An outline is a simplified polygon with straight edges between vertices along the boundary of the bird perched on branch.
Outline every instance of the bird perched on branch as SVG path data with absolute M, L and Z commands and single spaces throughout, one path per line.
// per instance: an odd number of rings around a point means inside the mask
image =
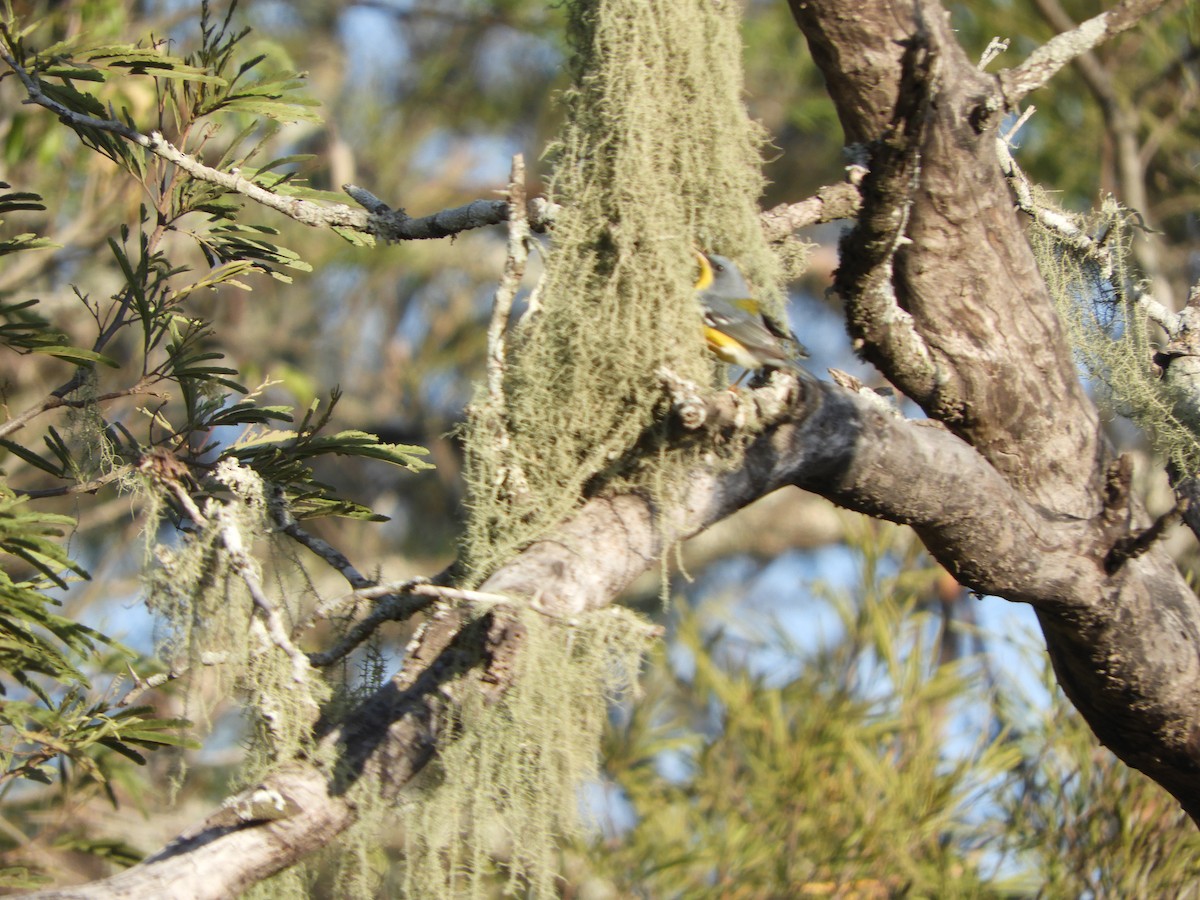
M 723 361 L 752 371 L 766 367 L 800 369 L 795 357 L 807 357 L 807 351 L 792 334 L 764 317 L 745 279 L 734 262 L 725 257 L 696 251 L 700 272 L 694 287 L 703 311 L 705 337 L 710 351 Z

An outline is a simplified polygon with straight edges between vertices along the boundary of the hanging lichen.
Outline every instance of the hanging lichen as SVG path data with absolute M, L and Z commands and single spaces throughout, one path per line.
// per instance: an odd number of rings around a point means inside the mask
M 707 449 L 673 446 L 658 434 L 670 403 L 660 370 L 709 386 L 720 371 L 705 349 L 701 313 L 694 294 L 696 248 L 736 258 L 769 314 L 782 318 L 779 262 L 766 245 L 759 219 L 763 133 L 743 107 L 739 4 L 698 0 L 576 0 L 567 4 L 574 84 L 564 97 L 567 113 L 563 135 L 554 148 L 550 198 L 559 205 L 537 307 L 511 328 L 503 379 L 475 399 L 465 430 L 469 515 L 463 549 L 464 582 L 477 585 L 525 545 L 548 533 L 589 497 L 606 490 L 642 490 L 668 515 L 686 476 Z M 632 685 L 650 630 L 631 613 L 616 608 L 589 613 L 568 624 L 534 611 L 516 597 L 508 610 L 522 629 L 511 678 L 499 693 L 482 682 L 445 688 L 464 701 L 437 732 L 449 736 L 414 792 L 404 819 L 407 847 L 404 892 L 409 896 L 490 896 L 493 890 L 545 898 L 557 897 L 558 845 L 575 828 L 579 785 L 595 772 L 601 731 L 611 697 Z M 739 444 L 730 442 L 728 465 Z
M 600 739 L 611 701 L 630 692 L 652 632 L 632 612 L 616 607 L 590 613 L 571 625 L 526 608 L 515 614 L 523 637 L 513 684 L 497 695 L 472 690 L 462 708 L 440 730 L 461 735 L 444 750 L 424 782 L 406 815 L 405 897 L 486 897 L 501 885 L 505 894 L 557 899 L 558 848 L 560 840 L 578 834 L 577 788 L 597 774 Z
M 1147 319 L 1131 295 L 1134 277 L 1128 266 L 1131 236 L 1128 223 L 1129 213 L 1109 197 L 1098 211 L 1076 221 L 1082 233 L 1101 236 L 1107 252 L 1102 258 L 1083 254 L 1058 234 L 1034 222 L 1029 231 L 1037 262 L 1066 327 L 1077 361 L 1088 374 L 1103 401 L 1117 414 L 1130 418 L 1149 436 L 1156 451 L 1182 472 L 1200 471 L 1200 424 L 1180 420 L 1181 399 L 1179 391 L 1164 381 L 1152 365 L 1153 352 Z
M 172 489 L 173 468 L 168 457 L 161 457 L 142 467 L 148 473 L 149 513 L 148 539 L 156 564 L 148 573 L 147 605 L 163 620 L 159 640 L 161 655 L 174 664 L 186 660 L 199 674 L 212 673 L 218 685 L 231 687 L 243 697 L 251 723 L 250 753 L 241 773 L 244 782 L 251 783 L 279 760 L 293 757 L 311 740 L 311 727 L 329 693 L 328 685 L 293 648 L 281 647 L 264 622 L 262 609 L 256 609 L 247 582 L 262 579 L 256 560 L 244 550 L 270 531 L 262 479 L 255 473 L 227 457 L 212 471 L 213 484 L 229 494 L 228 499 L 209 498 L 202 509 L 189 510 L 190 527 L 172 547 L 154 540 L 160 515 L 165 511 L 164 495 L 187 496 Z M 275 613 L 289 619 L 296 611 L 282 608 Z
M 112 472 L 116 465 L 114 449 L 105 432 L 106 424 L 96 400 L 98 379 L 94 369 L 79 369 L 76 378 L 79 385 L 65 398 L 72 402 L 67 408 L 65 446 L 79 448 L 77 453 L 68 455 L 74 476 L 81 482 Z
M 714 365 L 706 353 L 692 285 L 696 274 L 693 247 L 734 256 L 758 289 L 767 311 L 780 316 L 779 265 L 762 236 L 757 201 L 762 189 L 760 128 L 748 118 L 743 104 L 738 4 L 695 0 L 580 0 L 568 5 L 574 84 L 565 97 L 568 124 L 552 153 L 555 164 L 549 194 L 562 208 L 555 221 L 538 312 L 513 333 L 501 408 L 479 398 L 466 429 L 470 513 L 463 554 L 469 582 L 479 582 L 520 547 L 552 528 L 589 494 L 620 478 L 625 487 L 644 487 L 661 500 L 660 491 L 674 489 L 690 458 L 684 451 L 640 455 L 631 451 L 665 413 L 661 366 L 703 385 L 712 381 Z

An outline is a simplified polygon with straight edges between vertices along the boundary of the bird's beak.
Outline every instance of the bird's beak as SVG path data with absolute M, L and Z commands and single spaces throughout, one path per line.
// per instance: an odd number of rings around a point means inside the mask
M 713 284 L 714 278 L 714 273 L 712 265 L 707 256 L 699 250 L 694 251 L 698 263 L 699 269 L 698 277 L 695 283 L 695 291 L 700 292 L 707 290 Z

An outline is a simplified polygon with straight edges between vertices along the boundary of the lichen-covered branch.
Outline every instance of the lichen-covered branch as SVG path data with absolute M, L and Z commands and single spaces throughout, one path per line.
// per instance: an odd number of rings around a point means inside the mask
M 264 625 L 270 641 L 292 661 L 292 680 L 298 685 L 305 685 L 308 681 L 311 668 L 308 658 L 291 640 L 279 610 L 263 591 L 257 568 L 246 549 L 236 522 L 222 507 L 216 512 L 221 518 L 220 533 L 222 542 L 228 554 L 231 568 L 242 580 Z
M 488 390 L 488 402 L 498 410 L 503 407 L 503 384 L 506 365 L 506 340 L 512 308 L 527 263 L 530 228 L 526 212 L 525 168 L 523 156 L 517 153 L 513 158 L 508 190 L 507 207 L 508 231 L 507 252 L 502 277 L 494 293 L 492 309 L 488 332 L 487 386 Z
M 365 600 L 376 601 L 370 613 L 352 626 L 343 639 L 331 649 L 311 654 L 310 661 L 314 666 L 323 667 L 339 661 L 368 639 L 387 621 L 406 621 L 440 600 L 487 606 L 504 603 L 509 599 L 500 594 L 454 588 L 431 583 L 426 579 L 414 579 L 409 581 L 380 584 L 367 589 L 357 591 L 345 598 L 340 598 L 335 602 L 342 607 Z M 323 608 L 321 617 L 327 617 L 330 613 Z
M 0 438 L 6 438 L 25 427 L 33 419 L 45 412 L 57 409 L 68 408 L 80 409 L 96 404 L 101 404 L 132 396 L 147 396 L 163 399 L 165 395 L 154 390 L 150 385 L 148 379 L 142 379 L 128 388 L 107 392 L 85 399 L 68 399 L 70 393 L 80 386 L 76 379 L 72 379 L 61 387 L 53 391 L 41 400 L 4 422 L 0 426 Z
M 567 618 L 603 607 L 659 558 L 666 543 L 695 533 L 779 486 L 794 484 L 871 515 L 913 525 L 931 550 L 965 586 L 1032 603 L 1054 635 L 1073 622 L 1055 661 L 1069 693 L 1084 705 L 1102 738 L 1137 732 L 1136 749 L 1116 738 L 1113 746 L 1172 790 L 1193 816 L 1200 814 L 1200 776 L 1189 735 L 1200 732 L 1200 662 L 1191 648 L 1200 640 L 1200 606 L 1159 545 L 1148 540 L 1106 572 L 1112 549 L 1130 532 L 1112 525 L 1137 518 L 1121 513 L 1094 519 L 1067 519 L 1031 502 L 977 451 L 949 431 L 898 418 L 856 392 L 813 380 L 776 376 L 755 403 L 785 413 L 750 445 L 742 468 L 732 472 L 701 468 L 692 473 L 686 494 L 665 529 L 651 500 L 636 493 L 592 500 L 561 526 L 500 568 L 482 587 L 497 609 L 534 598 L 543 614 Z M 342 779 L 377 778 L 385 797 L 397 792 L 426 764 L 444 736 L 436 725 L 465 683 L 462 673 L 509 651 L 488 641 L 520 640 L 504 628 L 468 627 L 467 606 L 444 602 L 412 649 L 403 671 L 326 736 L 343 759 Z M 35 897 L 125 897 L 202 866 L 208 878 L 183 880 L 189 897 L 225 897 L 306 855 L 354 818 L 345 800 L 347 780 L 330 781 L 307 764 L 299 763 L 265 780 L 258 790 L 285 799 L 286 814 L 276 819 L 207 822 L 134 869 L 89 887 Z M 1086 679 L 1088 657 L 1103 653 L 1108 680 L 1100 690 Z M 705 425 L 718 435 L 727 424 L 718 413 Z
M 875 447 L 878 455 L 898 449 L 910 457 L 900 476 L 909 492 L 904 501 L 917 516 L 929 516 L 946 479 L 961 473 L 963 503 L 982 502 L 982 494 L 1001 485 L 979 457 L 952 435 L 892 418 L 876 418 L 868 401 L 840 388 L 806 379 L 799 391 L 793 378 L 779 377 L 764 389 L 758 405 L 773 409 L 790 398 L 790 412 L 751 446 L 744 469 L 733 472 L 701 469 L 694 472 L 680 509 L 666 529 L 648 497 L 629 495 L 593 500 L 557 530 L 499 569 L 481 588 L 487 597 L 534 598 L 545 615 L 567 618 L 605 606 L 661 556 L 664 544 L 697 532 L 776 487 L 795 482 L 824 482 L 835 496 L 885 509 L 889 477 L 871 487 L 880 474 L 877 462 L 856 472 L 856 448 Z M 44 897 L 152 896 L 174 878 L 173 897 L 221 897 L 233 895 L 255 881 L 298 860 L 350 824 L 354 815 L 344 800 L 348 782 L 329 779 L 307 763 L 297 763 L 263 781 L 256 789 L 285 799 L 287 816 L 233 824 L 220 817 L 201 824 L 137 867 L 88 887 L 34 895 Z M 441 738 L 436 724 L 462 673 L 502 650 L 489 646 L 486 626 L 464 630 L 468 619 L 462 604 L 444 604 L 426 626 L 423 639 L 414 645 L 403 670 L 324 739 L 337 746 L 345 779 L 354 780 L 366 774 L 378 779 L 385 797 L 394 795 L 430 758 Z M 911 441 L 898 444 L 886 438 L 887 432 L 908 429 Z M 928 441 L 949 449 L 913 454 L 914 447 Z M 203 870 L 205 879 L 181 878 L 180 874 Z M 890 510 L 898 517 L 906 511 L 903 504 Z M 435 586 L 411 585 L 414 593 Z M 949 461 L 944 453 L 963 455 Z
M 281 498 L 278 503 L 273 504 L 273 512 L 280 521 L 280 531 L 321 558 L 344 577 L 351 587 L 357 590 L 372 587 L 374 583 L 360 572 L 353 564 L 346 555 L 323 539 L 311 534 L 300 526 L 289 514 Z

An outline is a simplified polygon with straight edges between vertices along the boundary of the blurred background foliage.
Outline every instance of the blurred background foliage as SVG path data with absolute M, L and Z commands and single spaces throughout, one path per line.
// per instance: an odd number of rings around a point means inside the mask
M 615 713 L 605 751 L 607 780 L 582 796 L 597 818 L 595 843 L 563 851 L 564 897 L 1195 896 L 1196 835 L 1161 790 L 1112 760 L 1052 686 L 1035 634 L 1018 628 L 999 602 L 968 599 L 904 531 L 859 520 L 795 490 L 762 501 L 686 546 L 676 604 L 659 609 L 656 578 L 637 586 L 627 601 L 663 619 L 669 638 L 647 668 L 642 700 Z M 462 502 L 455 428 L 483 370 L 487 307 L 505 255 L 501 228 L 465 234 L 453 240 L 365 248 L 252 208 L 245 218 L 279 228 L 278 240 L 313 267 L 287 283 L 262 276 L 188 298 L 245 385 L 271 381 L 263 400 L 302 408 L 340 386 L 335 424 L 430 448 L 437 470 L 403 478 L 382 463 L 359 459 L 318 465 L 318 476 L 390 521 L 326 520 L 312 527 L 369 572 L 391 579 L 436 573 L 454 558 Z M 312 154 L 298 169 L 312 187 L 333 192 L 349 181 L 418 216 L 502 191 L 513 152 L 526 154 L 534 194 L 546 173 L 536 160 L 560 124 L 554 96 L 564 88 L 562 10 L 537 0 L 261 0 L 238 10 L 238 21 L 253 28 L 244 55 L 266 54 L 273 68 L 302 70 L 325 122 L 299 122 L 268 137 L 269 155 Z M 1139 263 L 1179 300 L 1199 275 L 1200 20 L 1193 5 L 1179 1 L 1151 23 L 1095 51 L 1091 70 L 1072 67 L 1029 99 L 1039 110 L 1016 140 L 1020 164 L 1071 208 L 1086 209 L 1110 191 L 1140 214 Z M 149 852 L 224 796 L 241 755 L 242 726 L 233 705 L 216 697 L 204 749 L 152 754 L 144 767 L 113 751 L 88 756 L 107 776 L 88 779 L 63 757 L 58 784 L 40 789 L 4 782 L 0 835 L 0 889 L 43 873 L 63 882 L 98 877 Z M 40 298 L 41 312 L 72 339 L 88 344 L 75 288 L 100 296 L 117 289 L 122 276 L 106 246 L 147 200 L 138 184 L 42 110 L 28 105 L 12 76 L 0 82 L 0 179 L 43 196 L 45 208 L 8 214 L 4 237 L 34 231 L 60 248 L 6 257 L 0 269 L 0 302 Z M 747 104 L 773 137 L 764 206 L 800 200 L 842 176 L 842 130 L 784 2 L 747 0 L 745 17 Z M 96 493 L 38 500 L 40 511 L 77 518 L 67 543 L 93 578 L 62 592 L 62 612 L 126 643 L 141 675 L 152 671 L 153 622 L 140 610 L 143 518 L 132 498 L 110 486 Z M 41 21 L 45 38 L 133 41 L 154 34 L 179 54 L 197 45 L 198 5 L 184 0 L 36 0 L 11 4 L 22 21 Z M 1069 0 L 994 0 L 950 5 L 965 48 L 977 57 L 994 35 L 1013 45 L 991 68 L 1015 64 L 1062 25 L 1096 14 L 1097 3 Z M 835 309 L 824 300 L 838 228 L 818 228 L 810 235 L 824 246 L 794 297 L 791 322 L 818 362 L 871 377 L 853 358 Z M 37 403 L 71 371 L 51 356 L 6 354 L 0 374 L 8 417 Z M 342 588 L 306 550 L 276 545 L 273 584 L 322 597 Z M 112 99 L 148 131 L 155 102 L 147 78 L 111 83 Z M 129 655 L 97 649 L 79 659 L 100 694 L 123 672 Z M 37 490 L 38 470 L 11 456 L 2 461 L 10 487 Z M 1169 506 L 1164 478 L 1143 458 L 1142 487 L 1152 507 Z M 357 666 L 393 666 L 405 632 L 399 628 Z M 145 699 L 165 721 L 188 711 L 169 686 Z M 38 417 L 20 437 L 36 447 L 65 414 Z M 186 762 L 187 774 L 170 809 L 158 797 Z M 181 240 L 168 250 L 201 272 L 205 261 Z M 395 864 L 399 837 L 376 854 L 381 872 Z M 1117 440 L 1136 449 L 1140 439 L 1116 426 Z M 62 710 L 83 701 L 55 694 Z

